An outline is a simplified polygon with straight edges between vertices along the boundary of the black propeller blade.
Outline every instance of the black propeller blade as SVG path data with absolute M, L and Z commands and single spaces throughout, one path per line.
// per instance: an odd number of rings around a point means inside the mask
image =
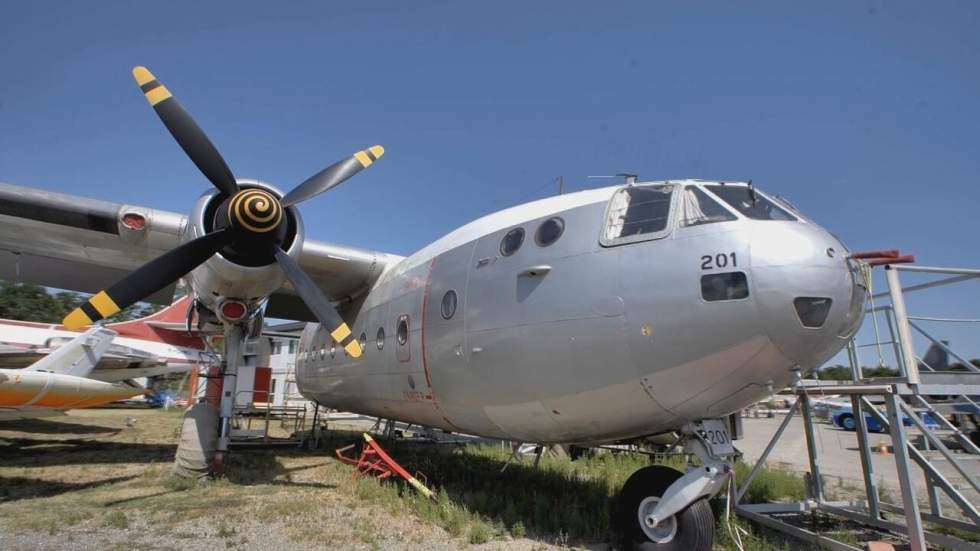
M 68 329 L 76 329 L 110 316 L 166 286 L 200 265 L 225 246 L 232 244 L 235 250 L 271 251 L 286 276 L 319 321 L 329 329 L 331 335 L 353 357 L 359 357 L 362 351 L 358 341 L 352 337 L 350 329 L 316 285 L 278 244 L 285 233 L 284 208 L 308 199 L 335 187 L 369 166 L 385 153 L 380 144 L 362 150 L 314 175 L 288 193 L 281 201 L 270 191 L 252 188 L 241 190 L 226 163 L 206 135 L 166 88 L 143 66 L 133 68 L 133 75 L 148 101 L 178 143 L 200 170 L 225 197 L 227 209 L 221 211 L 225 225 L 214 225 L 220 229 L 190 241 L 149 262 L 109 288 L 93 296 L 89 301 L 67 315 L 63 322 Z
M 302 202 L 328 190 L 342 183 L 370 165 L 384 154 L 384 148 L 378 144 L 367 149 L 356 152 L 350 157 L 332 165 L 311 177 L 290 191 L 282 200 L 282 206 L 287 207 Z
M 148 101 L 177 142 L 200 170 L 214 186 L 228 196 L 234 195 L 239 189 L 233 174 L 220 154 L 204 132 L 171 94 L 168 89 L 159 82 L 149 70 L 141 66 L 133 68 L 133 75 Z
M 296 261 L 280 248 L 275 247 L 275 256 L 286 277 L 292 284 L 297 292 L 316 317 L 328 330 L 332 338 L 346 350 L 349 355 L 355 358 L 360 357 L 362 352 L 359 342 L 353 335 L 350 329 L 313 281 L 302 269 Z
M 93 296 L 84 304 L 70 313 L 64 318 L 63 325 L 69 329 L 79 329 L 101 319 L 108 317 L 152 294 L 178 279 L 205 261 L 231 241 L 232 234 L 231 230 L 218 230 L 190 241 L 150 261 L 107 289 Z

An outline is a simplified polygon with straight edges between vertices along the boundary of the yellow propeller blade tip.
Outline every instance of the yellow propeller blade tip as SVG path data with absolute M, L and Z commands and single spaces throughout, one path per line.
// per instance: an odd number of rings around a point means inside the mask
M 353 340 L 345 346 L 345 350 L 351 357 L 355 358 L 359 358 L 362 354 L 362 350 L 357 340 Z
M 369 148 L 369 151 L 374 155 L 375 159 L 380 158 L 385 152 L 384 148 L 380 145 L 376 145 Z
M 65 317 L 62 323 L 66 329 L 72 330 L 79 329 L 92 324 L 92 320 L 80 308 L 76 308 Z
M 141 86 L 151 81 L 156 80 L 153 74 L 146 68 L 142 66 L 137 66 L 133 68 L 132 73 L 138 85 Z

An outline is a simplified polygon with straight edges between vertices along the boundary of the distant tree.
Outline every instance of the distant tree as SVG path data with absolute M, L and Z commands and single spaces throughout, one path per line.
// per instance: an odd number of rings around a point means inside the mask
M 822 368 L 815 372 L 815 377 L 819 380 L 829 380 L 848 381 L 853 379 L 851 366 L 835 365 Z M 887 366 L 879 367 L 870 367 L 864 366 L 862 369 L 862 374 L 864 378 L 890 377 L 895 377 L 899 375 L 898 370 Z
M 965 365 L 959 362 L 951 364 L 949 369 L 952 371 L 968 371 Z M 970 362 L 974 367 L 980 368 L 980 359 L 971 359 Z
M 63 293 L 53 296 L 46 291 L 44 287 L 32 284 L 14 283 L 0 280 L 0 317 L 10 319 L 51 323 L 57 323 L 74 307 L 74 303 L 68 293 Z
M 16 283 L 0 280 L 0 318 L 47 323 L 60 323 L 66 315 L 92 296 L 68 291 L 62 291 L 52 294 L 44 287 L 28 283 Z M 136 303 L 107 318 L 107 322 L 125 321 L 147 316 L 159 310 L 162 306 L 145 303 Z

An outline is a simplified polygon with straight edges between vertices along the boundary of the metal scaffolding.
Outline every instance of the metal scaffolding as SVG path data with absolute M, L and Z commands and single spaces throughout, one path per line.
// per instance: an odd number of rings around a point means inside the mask
M 835 384 L 800 380 L 794 389 L 797 398 L 756 463 L 733 497 L 735 511 L 747 519 L 825 548 L 858 551 L 859 548 L 785 521 L 780 514 L 820 512 L 881 531 L 899 535 L 908 539 L 912 551 L 926 551 L 927 544 L 956 550 L 977 549 L 977 545 L 951 535 L 958 530 L 980 535 L 979 486 L 977 474 L 967 466 L 980 459 L 980 451 L 969 436 L 947 419 L 947 415 L 976 416 L 980 411 L 976 401 L 980 393 L 980 370 L 942 341 L 925 331 L 916 321 L 979 322 L 974 320 L 911 316 L 906 311 L 904 293 L 980 278 L 980 270 L 914 266 L 871 262 L 864 267 L 870 276 L 870 265 L 884 265 L 888 291 L 872 296 L 870 312 L 875 324 L 876 342 L 868 346 L 892 345 L 900 372 L 898 377 L 865 379 L 857 355 L 857 346 L 853 340 L 847 346 L 853 381 Z M 811 413 L 811 394 L 835 394 L 849 397 L 854 417 L 866 499 L 855 501 L 828 501 L 824 493 Z M 801 414 L 809 460 L 805 501 L 793 503 L 742 504 L 741 500 L 797 412 Z M 873 418 L 889 432 L 901 493 L 901 507 L 881 502 L 875 475 L 866 416 Z M 912 337 L 913 329 L 964 365 L 964 371 L 937 371 L 915 355 Z M 948 277 L 901 289 L 899 271 L 940 274 Z M 955 486 L 936 466 L 930 454 L 937 452 L 964 481 L 966 485 Z M 913 464 L 922 472 L 927 490 L 928 510 L 921 510 L 913 479 Z M 908 419 L 923 434 L 921 451 L 908 437 L 904 419 Z M 948 517 L 941 501 L 943 494 L 955 505 L 965 520 Z M 880 313 L 886 318 L 890 341 L 882 342 L 877 330 L 877 317 Z M 932 531 L 924 529 L 924 521 L 950 530 Z M 872 299 L 888 297 L 890 304 L 875 307 Z M 885 413 L 872 403 L 871 397 L 884 402 Z M 938 429 L 927 427 L 926 418 L 939 425 Z M 960 447 L 955 453 L 947 443 Z

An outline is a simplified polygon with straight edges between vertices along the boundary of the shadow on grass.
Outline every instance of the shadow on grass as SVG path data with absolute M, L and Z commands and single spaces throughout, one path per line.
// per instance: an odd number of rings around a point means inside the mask
M 228 481 L 234 484 L 247 486 L 265 484 L 280 486 L 289 486 L 328 489 L 336 488 L 336 485 L 305 481 L 292 481 L 288 475 L 301 471 L 322 467 L 331 463 L 327 461 L 287 468 L 280 462 L 279 457 L 310 457 L 310 453 L 297 450 L 276 450 L 250 449 L 248 450 L 237 450 L 228 456 L 225 474 Z
M 111 435 L 121 432 L 121 428 L 108 427 L 68 422 L 64 422 L 41 419 L 23 419 L 25 420 L 0 421 L 0 431 L 12 431 L 28 433 L 49 434 L 90 434 Z
M 131 475 L 81 483 L 62 482 L 20 477 L 0 477 L 0 504 L 24 499 L 43 498 L 105 485 L 109 485 L 134 479 L 138 475 Z
M 522 462 L 512 462 L 505 472 L 501 472 L 510 450 L 498 450 L 492 446 L 482 446 L 479 451 L 453 446 L 391 441 L 381 441 L 382 447 L 410 473 L 424 473 L 424 483 L 438 492 L 444 492 L 450 502 L 460 506 L 502 529 L 513 531 L 514 526 L 520 523 L 529 537 L 551 542 L 557 539 L 572 542 L 594 542 L 611 541 L 611 519 L 617 494 L 623 481 L 636 469 L 646 464 L 646 460 L 607 455 L 587 460 L 592 463 L 544 460 L 535 469 L 528 458 Z M 341 437 L 330 440 L 327 449 L 331 451 L 354 440 Z M 394 481 L 402 494 L 412 495 L 415 491 L 399 479 Z M 348 455 L 359 456 L 361 448 L 355 448 Z
M 142 463 L 155 463 L 172 461 L 176 450 L 176 444 L 146 444 L 74 439 L 53 441 L 24 438 L 3 439 L 8 444 L 0 447 L 0 466 L 9 467 L 15 466 L 38 467 L 77 465 L 86 464 Z

